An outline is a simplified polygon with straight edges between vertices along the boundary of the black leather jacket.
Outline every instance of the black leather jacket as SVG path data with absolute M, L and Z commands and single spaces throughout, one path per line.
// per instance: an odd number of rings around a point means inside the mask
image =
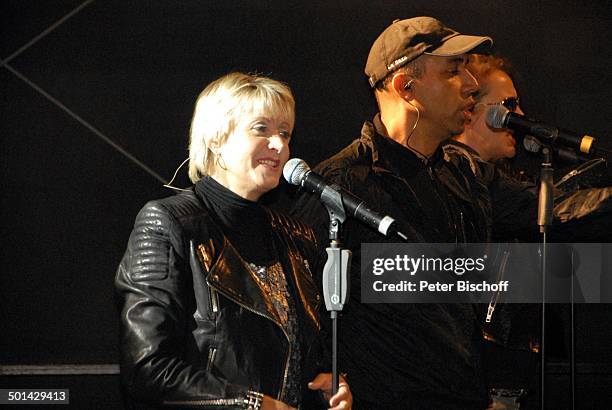
M 477 152 L 470 147 L 458 141 L 450 140 L 443 145 L 445 159 L 456 166 L 463 166 L 467 164 L 476 178 L 487 187 L 488 195 L 479 198 L 483 205 L 491 208 L 491 226 L 492 238 L 497 242 L 520 240 L 526 242 L 539 242 L 541 238 L 537 226 L 538 198 L 537 185 L 530 181 L 522 181 L 504 171 L 496 164 L 482 160 Z M 554 242 L 586 242 L 605 241 L 609 236 L 609 224 L 612 219 L 612 187 L 581 189 L 572 193 L 555 192 L 554 220 L 550 234 Z M 499 305 L 492 321 L 485 326 L 486 337 L 509 348 L 533 350 L 539 345 L 540 331 L 538 318 L 541 314 L 537 305 L 522 304 Z M 514 254 L 510 257 L 523 261 L 533 259 L 534 255 Z M 540 275 L 539 266 L 532 267 L 534 275 Z M 505 251 L 510 252 L 514 247 L 509 243 Z M 529 270 L 529 263 L 524 263 L 524 269 Z
M 484 206 L 490 208 L 491 218 L 489 222 L 491 226 L 492 239 L 499 242 L 517 239 L 527 242 L 539 242 L 541 238 L 537 226 L 538 198 L 538 185 L 531 181 L 521 181 L 503 170 L 494 163 L 483 161 L 471 147 L 454 140 L 448 140 L 443 147 L 445 159 L 458 167 L 468 165 L 477 180 L 487 188 L 488 195 L 478 197 Z M 554 223 L 550 232 L 554 242 L 588 242 L 605 241 L 610 237 L 608 228 L 612 212 L 612 187 L 603 187 L 564 192 L 555 189 Z
M 118 269 L 115 282 L 121 316 L 121 370 L 124 386 L 131 396 L 140 401 L 166 405 L 242 409 L 247 390 L 257 391 L 278 398 L 285 386 L 290 346 L 270 297 L 262 291 L 238 253 L 215 225 L 201 201 L 192 191 L 164 199 L 150 202 L 138 214 L 125 254 Z M 318 337 L 320 325 L 317 313 L 321 299 L 310 273 L 309 258 L 315 257 L 314 235 L 310 229 L 283 216 L 271 212 L 275 243 L 285 275 L 296 304 L 302 360 L 302 387 L 316 374 L 320 355 Z M 306 390 L 303 394 L 304 408 L 318 408 L 309 401 Z
M 479 360 L 481 333 L 477 313 L 472 305 L 410 304 L 391 303 L 361 304 L 361 243 L 395 242 L 393 238 L 384 237 L 376 231 L 350 218 L 343 223 L 343 246 L 353 251 L 350 275 L 350 299 L 340 320 L 339 361 L 342 370 L 348 372 L 355 409 L 473 409 L 487 407 L 488 398 Z M 314 170 L 328 180 L 354 193 L 372 208 L 395 218 L 399 230 L 408 236 L 411 242 L 486 242 L 488 238 L 487 211 L 475 197 L 486 194 L 486 187 L 482 187 L 469 171 L 459 169 L 444 161 L 441 148 L 429 159 L 423 159 L 383 135 L 382 125 L 377 117 L 374 124 L 366 121 L 359 138 L 334 156 L 318 165 Z M 315 196 L 305 193 L 296 202 L 293 213 L 316 229 L 320 243 L 327 235 L 329 222 L 327 213 Z
M 372 209 L 381 211 L 395 218 L 399 230 L 408 236 L 411 242 L 439 242 L 454 243 L 487 242 L 490 235 L 490 205 L 487 201 L 487 187 L 474 177 L 466 163 L 450 164 L 442 159 L 444 154 L 440 147 L 429 159 L 420 158 L 385 135 L 384 126 L 377 114 L 373 123 L 364 122 L 360 137 L 332 157 L 317 165 L 315 170 L 329 181 L 340 185 L 367 202 Z M 318 199 L 307 194 L 294 209 L 294 214 L 314 227 L 319 238 L 327 238 L 328 216 Z M 364 242 L 394 242 L 395 238 L 384 238 L 376 231 L 352 219 L 345 221 L 344 244 L 348 247 L 357 247 Z

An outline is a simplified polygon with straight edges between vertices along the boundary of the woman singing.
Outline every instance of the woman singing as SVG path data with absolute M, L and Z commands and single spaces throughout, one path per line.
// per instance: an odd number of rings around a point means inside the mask
M 121 312 L 121 371 L 125 389 L 134 399 L 165 406 L 225 409 L 350 409 L 352 397 L 343 379 L 337 394 L 331 397 L 331 374 L 318 372 L 323 366 L 318 335 L 320 326 L 317 313 L 321 300 L 309 269 L 317 253 L 313 232 L 304 225 L 269 210 L 257 203 L 261 196 L 276 187 L 289 154 L 289 144 L 294 124 L 294 99 L 288 86 L 269 78 L 232 72 L 206 87 L 197 100 L 190 133 L 189 176 L 195 185 L 192 190 L 165 199 L 148 202 L 138 215 L 126 251 L 116 276 L 116 286 Z

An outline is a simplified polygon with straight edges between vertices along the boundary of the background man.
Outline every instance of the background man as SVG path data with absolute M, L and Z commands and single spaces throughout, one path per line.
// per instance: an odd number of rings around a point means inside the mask
M 479 82 L 479 90 L 474 96 L 476 103 L 462 133 L 444 144 L 445 159 L 455 163 L 466 161 L 478 179 L 488 187 L 492 219 L 492 238 L 496 241 L 509 241 L 520 239 L 526 242 L 537 242 L 541 240 L 536 221 L 538 203 L 537 184 L 511 166 L 508 159 L 515 157 L 517 141 L 521 146 L 523 136 L 508 129 L 495 129 L 486 124 L 487 111 L 493 106 L 501 105 L 511 112 L 523 115 L 514 81 L 516 74 L 506 59 L 491 55 L 471 55 L 467 68 Z M 503 400 L 510 401 L 514 400 L 512 408 L 517 408 L 519 399 L 535 379 L 535 355 L 527 352 L 538 351 L 540 342 L 539 305 L 512 304 L 503 306 L 498 305 L 493 315 L 493 321 L 484 329 L 491 344 L 485 344 L 485 361 L 490 388 L 506 387 Z M 607 241 L 612 208 L 612 187 L 584 188 L 577 184 L 556 185 L 555 194 L 554 223 L 551 232 L 552 242 L 586 242 Z M 569 305 L 554 304 L 547 308 L 547 357 L 564 358 L 568 355 L 562 328 L 563 317 L 567 315 L 569 322 Z M 527 399 L 527 405 L 536 401 L 533 394 Z M 558 267 L 556 271 L 565 272 L 564 268 Z
M 486 113 L 491 106 L 502 105 L 511 112 L 524 115 L 519 104 L 519 96 L 515 87 L 511 67 L 508 61 L 502 58 L 490 55 L 472 55 L 467 68 L 475 77 L 479 84 L 479 90 L 474 96 L 476 103 L 471 114 L 468 118 L 463 132 L 444 145 L 446 159 L 454 162 L 467 161 L 479 180 L 488 187 L 491 199 L 492 219 L 492 237 L 496 240 L 512 240 L 516 238 L 536 242 L 540 239 L 535 220 L 537 213 L 537 184 L 519 177 L 518 171 L 510 166 L 507 159 L 515 157 L 517 138 L 520 143 L 523 136 L 515 135 L 511 129 L 495 129 L 486 124 Z M 569 183 L 555 186 L 555 215 L 557 219 L 553 234 L 556 240 L 573 241 L 605 241 L 609 232 L 605 231 L 602 217 L 606 218 L 605 212 L 609 213 L 612 190 L 609 182 L 602 180 L 603 184 L 598 188 Z M 573 223 L 562 226 L 557 225 L 559 221 Z M 569 182 L 580 180 L 573 177 Z M 600 219 L 592 218 L 598 214 Z

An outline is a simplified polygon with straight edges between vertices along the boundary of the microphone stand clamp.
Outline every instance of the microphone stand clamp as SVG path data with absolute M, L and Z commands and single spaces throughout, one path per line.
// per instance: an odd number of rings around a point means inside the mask
M 332 324 L 332 394 L 337 394 L 339 382 L 339 375 L 337 367 L 337 326 L 338 312 L 342 311 L 348 299 L 349 291 L 349 273 L 352 253 L 347 249 L 342 249 L 341 245 L 342 223 L 347 219 L 341 195 L 338 191 L 325 187 L 320 198 L 327 197 L 323 202 L 328 212 L 330 220 L 329 229 L 330 246 L 326 248 L 327 258 L 323 271 L 323 294 L 326 308 L 330 313 Z

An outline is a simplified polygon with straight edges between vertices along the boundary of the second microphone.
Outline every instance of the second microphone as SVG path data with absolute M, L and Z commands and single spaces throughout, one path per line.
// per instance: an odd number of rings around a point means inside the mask
M 336 203 L 331 203 L 332 195 L 326 195 L 326 190 L 332 190 L 340 194 L 345 213 L 375 229 L 386 236 L 392 236 L 396 235 L 403 240 L 407 240 L 406 236 L 397 230 L 395 221 L 392 217 L 373 211 L 366 205 L 364 201 L 348 191 L 335 184 L 330 184 L 325 181 L 323 177 L 313 172 L 304 160 L 297 158 L 293 158 L 286 163 L 283 170 L 283 175 L 286 181 L 293 185 L 301 186 L 311 192 L 320 196 L 322 202 L 327 206 L 335 207 Z

